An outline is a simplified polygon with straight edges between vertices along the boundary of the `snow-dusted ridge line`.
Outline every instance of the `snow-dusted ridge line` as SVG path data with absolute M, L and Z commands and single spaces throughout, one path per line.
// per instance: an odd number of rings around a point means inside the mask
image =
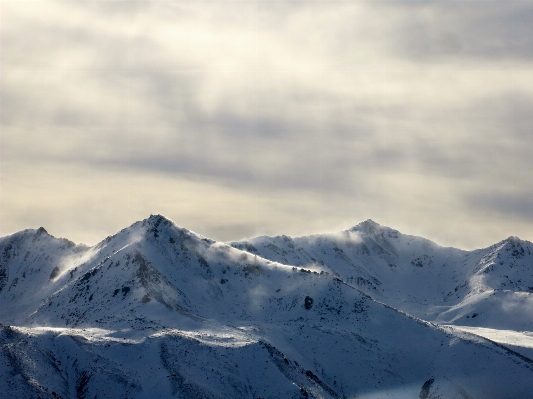
M 422 397 L 521 398 L 533 390 L 531 359 L 518 351 L 435 322 L 437 317 L 488 324 L 500 315 L 487 312 L 497 304 L 523 299 L 522 307 L 528 305 L 530 249 L 527 243 L 513 241 L 501 249 L 466 251 L 440 247 L 432 242 L 368 222 L 362 228 L 305 237 L 261 237 L 230 245 L 218 242 L 186 230 L 160 215 L 153 215 L 109 237 L 94 246 L 77 252 L 60 240 L 36 231 L 0 239 L 0 304 L 0 387 L 13 398 L 104 397 L 152 398 L 155 391 L 163 398 L 295 398 Z M 477 295 L 478 283 L 493 289 L 508 288 L 495 295 Z M 491 256 L 494 261 L 484 274 L 475 270 Z
M 533 298 L 529 297 L 533 290 L 533 243 L 510 237 L 484 249 L 468 251 L 440 246 L 429 240 L 414 236 L 407 235 L 369 220 L 339 233 L 319 234 L 293 238 L 285 236 L 266 237 L 262 236 L 243 241 L 230 243 L 235 247 L 283 263 L 305 268 L 309 264 L 317 263 L 327 266 L 331 272 L 377 299 L 422 319 L 440 323 L 481 326 L 503 329 L 533 330 L 533 314 L 524 310 L 533 305 Z M 506 317 L 492 299 L 487 299 L 483 292 L 495 292 L 510 292 L 504 300 L 498 299 L 498 303 L 507 307 L 519 306 L 528 317 L 517 318 L 519 312 Z

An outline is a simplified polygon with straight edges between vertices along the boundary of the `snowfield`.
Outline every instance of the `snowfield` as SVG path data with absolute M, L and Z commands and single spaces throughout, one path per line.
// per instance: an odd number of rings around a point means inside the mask
M 26 230 L 0 239 L 0 391 L 11 398 L 435 398 L 528 398 L 533 387 L 531 294 L 533 290 L 533 266 L 530 243 L 512 237 L 486 249 L 469 252 L 439 246 L 427 240 L 406 235 L 368 220 L 344 232 L 303 237 L 260 237 L 233 243 L 217 242 L 182 228 L 158 214 L 136 223 L 90 248 L 50 236 L 44 229 Z

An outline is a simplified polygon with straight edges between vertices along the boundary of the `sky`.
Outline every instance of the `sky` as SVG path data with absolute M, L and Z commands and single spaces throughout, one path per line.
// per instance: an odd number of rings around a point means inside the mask
M 161 213 L 181 226 L 214 239 L 226 241 L 265 234 L 301 235 L 344 230 L 368 218 L 405 233 L 427 237 L 442 245 L 469 249 L 485 247 L 513 235 L 533 242 L 533 2 L 525 1 L 193 1 L 0 1 L 0 236 L 43 225 L 53 235 L 92 245 L 150 214 Z

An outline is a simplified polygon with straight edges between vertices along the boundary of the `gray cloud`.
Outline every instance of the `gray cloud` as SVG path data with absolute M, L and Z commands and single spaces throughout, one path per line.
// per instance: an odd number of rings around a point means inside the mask
M 321 214 L 344 220 L 340 213 L 357 208 L 362 218 L 380 218 L 365 212 L 376 212 L 394 223 L 403 214 L 407 220 L 427 224 L 424 214 L 469 213 L 477 209 L 478 194 L 488 185 L 501 185 L 518 194 L 532 167 L 526 148 L 532 137 L 533 73 L 530 64 L 533 42 L 529 21 L 533 8 L 527 3 L 357 3 L 259 3 L 241 4 L 150 2 L 92 2 L 57 2 L 36 11 L 7 1 L 2 18 L 2 134 L 3 163 L 21 167 L 57 164 L 90 171 L 97 179 L 107 173 L 164 175 L 168 183 L 173 179 L 195 179 L 249 193 L 266 193 L 273 198 L 305 192 L 313 205 L 305 208 L 308 215 Z M 225 229 L 220 222 L 209 224 L 211 231 L 224 237 L 258 230 L 248 215 Z M 520 195 L 503 200 L 497 194 L 483 206 L 507 216 L 504 204 L 523 204 Z M 73 185 L 78 176 L 68 175 L 63 182 Z M 206 209 L 189 210 L 199 217 Z M 444 194 L 450 197 L 435 209 Z
M 530 142 L 533 138 L 532 132 L 533 124 L 533 114 L 531 111 L 533 108 L 533 92 L 524 90 L 519 86 L 527 85 L 527 82 L 517 81 L 517 90 L 503 92 L 498 95 L 487 98 L 479 99 L 475 107 L 471 112 L 475 117 L 486 120 L 488 119 L 493 130 L 492 135 L 493 138 L 507 138 L 511 140 L 517 140 L 521 142 Z
M 533 27 L 531 23 L 533 16 L 533 6 L 527 2 L 411 2 L 408 4 L 402 3 L 394 5 L 394 12 L 405 13 L 398 29 L 399 35 L 395 36 L 394 48 L 399 49 L 401 54 L 420 60 L 449 58 L 464 59 L 474 58 L 490 60 L 530 60 L 533 56 Z M 392 6 L 388 5 L 383 8 L 388 9 Z
M 481 212 L 488 212 L 490 217 L 495 214 L 503 214 L 512 218 L 520 218 L 521 220 L 525 220 L 529 223 L 533 222 L 533 193 L 529 192 L 508 192 L 504 193 L 497 191 L 484 194 L 473 195 L 467 198 L 467 200 L 472 208 L 476 208 Z

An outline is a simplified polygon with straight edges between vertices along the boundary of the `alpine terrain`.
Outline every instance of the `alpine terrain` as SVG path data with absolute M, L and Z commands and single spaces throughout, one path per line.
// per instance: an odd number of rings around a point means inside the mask
M 217 242 L 178 226 L 161 215 L 151 216 L 90 247 L 50 236 L 44 228 L 22 231 L 0 239 L 0 396 L 8 398 L 263 398 L 435 398 L 530 398 L 533 391 L 533 244 L 512 236 L 488 248 L 472 251 L 441 247 L 426 239 L 405 235 L 369 220 L 342 232 L 292 238 L 287 236 L 259 237 L 232 243 Z

